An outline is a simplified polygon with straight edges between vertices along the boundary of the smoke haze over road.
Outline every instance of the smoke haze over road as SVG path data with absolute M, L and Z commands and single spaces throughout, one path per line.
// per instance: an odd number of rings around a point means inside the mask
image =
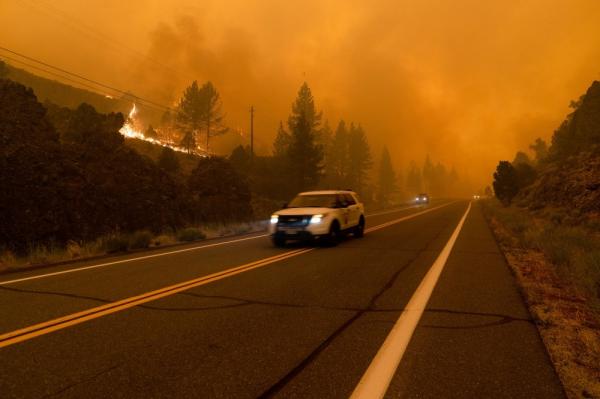
M 405 167 L 412 158 L 421 164 L 427 154 L 449 166 L 454 165 L 462 176 L 467 175 L 478 184 L 486 184 L 499 158 L 508 159 L 539 136 L 548 139 L 567 112 L 570 101 L 580 96 L 600 72 L 600 4 L 597 0 L 451 1 L 279 1 L 130 1 L 22 0 L 0 3 L 0 45 L 167 104 L 173 104 L 191 80 L 212 80 L 222 96 L 229 126 L 247 131 L 249 105 L 257 107 L 256 128 L 260 141 L 259 151 L 268 152 L 280 120 L 285 120 L 299 86 L 307 80 L 325 117 L 334 127 L 340 118 L 362 123 L 376 155 L 385 142 L 397 167 Z

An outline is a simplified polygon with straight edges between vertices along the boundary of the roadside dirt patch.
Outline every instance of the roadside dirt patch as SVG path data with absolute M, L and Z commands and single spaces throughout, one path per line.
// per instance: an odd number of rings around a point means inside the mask
M 569 398 L 600 398 L 600 324 L 599 315 L 588 306 L 589 300 L 571 284 L 558 276 L 553 265 L 547 260 L 541 252 L 518 245 L 518 239 L 491 215 L 486 214 L 488 221 L 507 260 L 516 277 L 518 283 L 561 381 Z

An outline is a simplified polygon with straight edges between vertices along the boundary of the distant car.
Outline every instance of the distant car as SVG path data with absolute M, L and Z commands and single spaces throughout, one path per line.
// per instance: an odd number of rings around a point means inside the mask
M 348 190 L 328 190 L 326 191 L 314 191 L 300 193 L 285 206 L 271 216 L 269 231 L 275 246 L 284 246 L 288 240 L 311 240 L 316 239 L 331 245 L 336 245 L 343 234 L 351 233 L 356 237 L 363 237 L 365 225 L 364 207 L 356 193 Z
M 429 198 L 428 194 L 424 193 L 420 193 L 422 194 L 417 195 L 415 199 L 415 203 L 418 204 L 429 204 Z

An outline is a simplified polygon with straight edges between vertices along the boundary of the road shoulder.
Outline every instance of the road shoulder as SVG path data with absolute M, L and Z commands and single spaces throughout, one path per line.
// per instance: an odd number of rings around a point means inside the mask
M 482 214 L 479 205 L 475 205 L 464 226 L 422 318 L 388 391 L 389 397 L 528 397 L 559 398 L 564 397 L 564 392 L 536 328 L 526 307 L 511 273 Z

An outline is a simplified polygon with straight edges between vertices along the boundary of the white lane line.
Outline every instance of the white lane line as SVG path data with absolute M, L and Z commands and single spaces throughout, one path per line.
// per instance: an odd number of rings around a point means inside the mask
M 383 223 L 374 226 L 369 228 L 365 229 L 365 233 L 374 231 L 385 228 L 390 226 L 419 216 L 433 211 L 453 204 L 458 201 L 449 202 L 432 208 L 426 208 L 425 210 L 410 214 L 406 216 Z
M 264 234 L 255 236 L 232 240 L 209 244 L 188 248 L 155 254 L 109 262 L 77 268 L 69 269 L 61 271 L 28 277 L 17 279 L 4 281 L 0 281 L 0 285 L 5 285 L 25 281 L 44 278 L 59 275 L 98 268 L 119 264 L 132 262 L 179 253 L 192 251 L 207 248 L 225 245 L 245 241 L 251 240 L 268 236 L 268 234 Z
M 434 289 L 471 208 L 470 201 L 468 207 L 447 243 L 423 279 L 372 361 L 370 365 L 351 395 L 351 399 L 368 399 L 383 398 L 393 377 Z
M 3 281 L 0 281 L 0 285 L 7 285 L 27 281 L 45 278 L 65 274 L 88 270 L 110 266 L 118 264 L 128 263 L 152 258 L 165 256 L 180 253 L 230 244 L 256 239 L 269 236 L 269 234 L 262 234 L 260 235 L 210 244 L 206 244 L 188 248 L 155 254 L 132 258 L 109 262 L 93 265 L 70 269 L 38 275 L 16 279 Z M 406 217 L 409 219 L 427 212 L 428 211 L 416 213 L 412 216 Z M 397 223 L 406 219 L 405 217 L 400 219 L 394 220 L 391 222 Z M 432 211 L 441 207 L 436 207 L 428 209 Z M 386 228 L 389 223 L 384 223 Z M 367 215 L 367 217 L 373 216 L 375 215 Z M 391 211 L 388 213 L 392 213 L 396 211 Z M 450 203 L 443 205 L 443 206 L 451 204 Z M 381 224 L 374 227 L 382 226 Z M 366 230 L 369 231 L 373 229 L 373 228 Z
M 368 214 L 364 215 L 367 217 L 377 216 L 389 214 L 394 213 L 413 208 L 417 207 L 417 205 L 410 205 L 399 208 L 397 208 L 392 210 L 384 211 L 376 213 Z

